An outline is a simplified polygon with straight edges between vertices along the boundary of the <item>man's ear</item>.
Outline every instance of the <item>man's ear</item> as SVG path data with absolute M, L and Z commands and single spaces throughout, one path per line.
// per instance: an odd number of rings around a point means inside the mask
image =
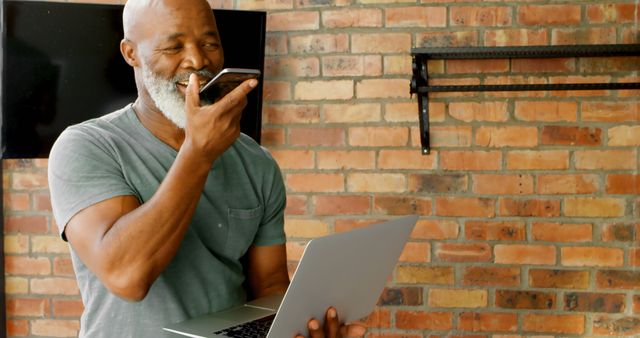
M 132 42 L 126 39 L 122 39 L 120 43 L 120 49 L 121 53 L 125 60 L 129 65 L 133 67 L 137 67 L 139 66 L 139 62 L 136 56 L 135 49 L 135 47 Z

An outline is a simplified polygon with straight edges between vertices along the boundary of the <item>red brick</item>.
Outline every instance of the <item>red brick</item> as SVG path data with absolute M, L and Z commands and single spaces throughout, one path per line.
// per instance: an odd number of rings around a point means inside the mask
M 525 5 L 517 7 L 517 20 L 519 24 L 532 26 L 553 25 L 575 25 L 580 23 L 581 19 L 581 7 L 578 5 Z
M 12 299 L 8 299 L 6 306 L 7 316 L 12 317 L 44 317 L 48 315 L 49 311 L 49 299 L 21 298 L 14 298 Z
M 469 240 L 490 241 L 501 240 L 518 241 L 522 241 L 526 239 L 526 234 L 525 223 L 521 221 L 467 221 L 465 224 L 465 238 Z
M 31 334 L 38 336 L 48 336 L 55 332 L 55 337 L 73 337 L 77 336 L 80 328 L 79 320 L 70 320 L 48 319 L 39 319 L 31 322 Z
M 636 241 L 636 230 L 640 225 L 640 223 L 636 225 L 632 224 L 605 224 L 602 228 L 602 240 L 606 242 L 632 242 Z
M 293 192 L 337 192 L 344 191 L 344 176 L 341 174 L 319 173 L 300 173 L 296 174 L 289 174 L 285 175 L 286 186 Z
M 49 259 L 46 257 L 38 257 L 16 256 L 5 256 L 5 273 L 12 275 L 26 275 L 30 276 L 47 275 L 51 273 L 51 265 Z
M 406 177 L 402 174 L 395 174 L 387 173 L 389 174 L 377 173 L 352 173 L 347 175 L 347 189 L 351 192 L 389 192 L 398 193 L 406 191 Z
M 476 74 L 499 73 L 505 72 L 509 70 L 509 61 L 505 59 L 490 59 L 486 60 L 448 60 L 446 63 L 448 74 Z
M 284 81 L 268 81 L 268 80 L 264 82 L 263 93 L 263 100 L 267 103 L 272 101 L 289 100 L 291 99 L 291 83 Z
M 494 247 L 495 262 L 498 264 L 516 264 L 539 265 L 554 265 L 556 261 L 556 252 L 555 247 L 546 245 L 526 245 L 504 244 L 499 244 Z
M 425 263 L 431 261 L 430 253 L 431 247 L 430 243 L 426 242 L 407 242 L 399 258 L 399 262 L 408 263 Z
M 635 267 L 640 267 L 640 247 L 635 247 L 637 248 L 633 248 L 629 249 L 629 253 L 630 257 L 629 262 L 630 260 L 629 265 Z
M 492 7 L 485 6 L 481 7 L 467 6 L 452 6 L 450 10 L 451 26 L 470 26 L 474 27 L 481 26 L 510 26 L 512 23 L 511 17 L 512 15 L 512 11 L 510 7 L 503 6 L 499 7 L 498 6 Z
M 338 56 L 326 56 L 322 58 L 322 73 L 324 77 L 356 76 L 363 76 L 365 71 L 364 64 L 364 56 L 360 55 L 340 55 Z
M 348 195 L 319 195 L 314 197 L 313 204 L 315 207 L 315 215 L 340 215 L 367 214 L 370 210 L 370 197 L 366 196 Z
M 363 320 L 364 325 L 369 328 L 389 328 L 391 325 L 391 315 L 389 310 L 383 309 L 378 308 L 372 313 Z
M 417 107 L 415 102 L 410 102 L 408 103 L 402 102 L 400 103 L 386 103 L 385 105 L 384 120 L 391 122 L 415 122 L 417 114 Z M 438 121 L 439 122 L 444 121 L 445 111 L 445 104 L 442 102 L 435 102 L 431 101 L 429 104 L 429 121 L 434 122 Z
M 577 102 L 541 101 L 517 101 L 515 105 L 515 110 L 514 112 L 516 119 L 524 121 L 565 122 L 572 122 L 577 120 Z
M 375 54 L 382 53 L 403 53 L 407 51 L 411 48 L 411 33 L 376 33 L 374 34 L 370 33 L 364 34 L 360 33 L 351 34 L 351 53 L 371 53 Z
M 628 23 L 640 20 L 637 8 L 637 4 L 629 3 L 611 3 L 609 4 L 600 4 L 587 6 L 587 18 L 590 23 L 614 23 L 619 24 L 624 23 Z
M 356 97 L 359 99 L 375 99 L 398 98 L 403 98 L 410 99 L 410 94 L 407 89 L 408 84 L 406 79 L 367 79 L 356 82 Z
M 292 36 L 290 40 L 290 54 L 318 54 L 341 53 L 349 52 L 349 34 L 303 34 L 301 35 Z
M 638 337 L 640 334 L 640 319 L 636 316 L 614 317 L 602 316 L 598 316 L 593 318 L 593 331 L 595 334 L 619 337 Z
M 551 288 L 555 289 L 559 288 L 566 289 L 587 289 L 589 286 L 589 271 L 585 270 L 569 270 L 531 269 L 529 272 L 529 286 L 535 288 Z
M 380 150 L 378 157 L 378 169 L 384 170 L 387 169 L 419 169 L 423 170 L 430 169 L 435 169 L 436 161 L 436 156 L 423 156 L 418 149 L 413 149 L 409 150 Z
M 531 291 L 509 290 L 496 290 L 496 306 L 500 308 L 513 309 L 551 310 L 555 309 L 557 302 L 555 293 Z
M 69 256 L 64 257 L 57 257 L 53 258 L 53 274 L 56 276 L 70 276 L 75 277 L 75 274 L 73 268 L 72 262 Z
M 517 314 L 507 313 L 478 313 L 464 312 L 459 315 L 458 325 L 459 329 L 467 331 L 494 332 L 516 332 L 518 325 L 518 318 Z
M 434 307 L 457 308 L 482 308 L 488 305 L 488 290 L 468 289 L 441 289 L 431 288 L 428 292 L 428 306 L 434 308 Z
M 464 31 L 458 30 L 460 31 L 426 32 L 420 32 L 416 34 L 416 40 L 419 47 L 460 47 L 477 46 L 479 42 L 478 36 L 478 32 L 474 30 Z
M 409 55 L 385 55 L 383 60 L 384 70 L 384 74 L 391 75 L 399 75 L 408 74 L 412 72 L 411 66 L 412 60 Z
M 502 122 L 509 120 L 508 102 L 483 102 L 479 103 L 473 102 L 451 102 L 449 105 L 449 114 L 454 118 L 466 122 L 479 121 Z
M 410 330 L 451 330 L 453 327 L 453 316 L 451 313 L 441 312 L 422 312 L 398 310 L 395 318 L 396 328 Z
M 603 289 L 611 289 L 634 290 L 640 290 L 640 271 L 607 270 L 600 270 L 596 272 L 596 287 Z
M 405 127 L 352 127 L 348 129 L 348 135 L 349 145 L 354 146 L 366 146 L 370 147 L 393 146 L 406 146 L 409 138 L 409 130 Z M 422 156 L 417 151 L 415 155 L 417 157 Z
M 340 151 L 328 150 L 326 151 L 317 151 L 316 156 L 318 169 L 338 169 L 342 170 L 351 169 L 371 169 L 375 168 L 375 151 Z
M 464 271 L 462 285 L 467 286 L 511 286 L 515 287 L 520 285 L 520 268 L 505 268 L 493 266 L 484 267 L 474 266 L 464 268 Z
M 283 128 L 271 128 L 263 126 L 261 134 L 261 144 L 266 147 L 284 145 L 285 143 L 285 134 Z
M 594 174 L 547 174 L 538 176 L 537 188 L 537 192 L 541 194 L 593 194 L 599 190 L 599 176 Z
M 56 299 L 58 300 L 53 300 L 53 316 L 57 318 L 64 317 L 68 317 L 79 318 L 83 311 L 84 307 L 82 301 L 78 299 L 76 300 Z
M 343 146 L 345 143 L 345 130 L 341 128 L 289 128 L 288 144 L 296 146 Z
M 33 193 L 33 199 L 34 203 L 33 207 L 34 211 L 39 211 L 52 212 L 51 200 L 50 197 L 49 193 Z
M 517 46 L 540 45 L 549 45 L 548 33 L 547 29 L 540 28 L 538 29 L 526 29 L 516 28 L 514 29 L 486 30 L 484 33 L 485 46 Z
M 287 197 L 287 203 L 285 211 L 285 215 L 302 215 L 306 214 L 308 209 L 307 206 L 308 200 L 307 196 L 288 194 Z
M 431 146 L 436 148 L 445 147 L 467 147 L 471 145 L 472 135 L 472 130 L 471 126 L 437 126 L 433 127 L 430 127 Z M 412 129 L 412 144 L 415 145 L 421 144 L 419 140 L 420 135 L 417 129 Z
M 445 27 L 447 23 L 447 8 L 442 6 L 438 7 L 433 7 L 422 6 L 418 7 L 411 7 L 387 8 L 385 11 L 385 27 L 418 27 L 422 28 L 431 27 Z
M 474 193 L 485 195 L 487 194 L 496 195 L 512 195 L 533 194 L 533 176 L 520 174 L 511 175 L 503 174 L 472 174 L 472 189 Z
M 499 198 L 499 215 L 504 216 L 542 217 L 555 217 L 560 216 L 560 200 L 534 199 L 523 199 Z
M 401 265 L 396 268 L 396 283 L 403 284 L 425 284 L 448 285 L 453 285 L 455 277 L 453 267 L 437 267 L 415 266 L 416 265 L 407 266 Z
M 523 324 L 522 329 L 527 332 L 546 333 L 569 334 L 583 334 L 585 331 L 585 317 L 582 315 L 558 315 L 536 314 L 525 314 L 523 318 Z
M 588 223 L 566 223 L 544 222 L 533 222 L 531 228 L 532 238 L 537 241 L 558 242 L 589 242 L 593 240 L 593 225 Z
M 6 334 L 11 337 L 18 336 L 29 336 L 29 320 L 7 319 L 6 324 Z
M 379 223 L 383 221 L 378 219 L 336 219 L 334 227 L 335 232 L 337 233 L 349 231 L 366 227 L 372 224 Z
M 33 279 L 33 277 L 30 281 L 30 289 L 32 294 L 37 295 L 78 295 L 79 293 L 75 278 L 56 278 L 51 278 Z
M 295 86 L 294 91 L 294 98 L 298 100 L 343 100 L 352 99 L 354 95 L 353 80 L 316 80 L 314 81 L 298 81 Z
M 395 305 L 415 306 L 423 304 L 423 296 L 422 298 L 423 288 L 421 287 L 388 287 L 384 289 L 384 290 L 379 300 L 378 305 L 386 306 Z
M 624 263 L 624 251 L 619 248 L 591 247 L 561 247 L 561 264 L 565 266 L 575 266 L 598 267 L 622 267 Z
M 623 313 L 625 309 L 625 294 L 588 293 L 584 292 L 573 292 L 564 294 L 565 311 L 592 312 Z
M 295 11 L 290 12 L 267 13 L 267 31 L 271 32 L 280 31 L 318 30 L 319 26 L 319 13 L 315 11 Z
M 487 147 L 535 147 L 538 143 L 538 135 L 537 128 L 533 127 L 522 126 L 496 127 L 482 126 L 477 129 L 476 134 L 475 143 L 480 146 Z
M 440 240 L 449 239 L 454 239 L 458 237 L 459 231 L 457 222 L 452 220 L 419 220 L 416 225 L 411 235 L 411 238 Z
M 640 126 L 617 126 L 608 129 L 608 146 L 640 146 Z
M 532 59 L 528 58 L 520 58 L 516 59 L 513 59 L 511 65 L 513 73 L 525 73 L 529 74 L 534 73 L 571 73 L 576 71 L 576 59 L 572 58 L 545 58 L 541 59 L 537 58 Z M 552 104 L 554 103 L 551 101 L 540 102 L 544 104 Z M 527 102 L 528 103 L 536 103 L 535 101 Z M 558 103 L 570 103 L 568 102 L 555 102 Z M 524 102 L 516 102 L 516 104 Z
M 287 77 L 312 77 L 320 75 L 320 63 L 318 58 L 286 57 L 281 57 L 269 57 L 265 58 L 264 73 L 265 76 L 271 79 Z
M 7 254 L 27 254 L 30 248 L 29 239 L 30 237 L 27 235 L 4 235 L 4 251 L 5 257 L 8 257 Z
M 322 12 L 322 23 L 325 28 L 345 28 L 378 27 L 382 27 L 382 10 L 377 8 L 343 8 L 338 10 L 328 10 Z
M 26 211 L 30 209 L 30 199 L 28 193 L 10 192 L 5 191 L 3 194 L 3 205 L 5 212 L 18 211 Z
M 275 33 L 266 36 L 265 51 L 266 56 L 279 55 L 285 55 L 288 53 L 287 42 L 287 38 L 284 34 L 279 35 Z
M 430 198 L 411 196 L 393 196 L 375 195 L 373 203 L 374 213 L 381 213 L 387 215 L 404 215 L 408 214 L 429 215 L 431 214 L 432 202 Z
M 329 234 L 329 225 L 325 222 L 318 220 L 313 219 L 293 218 L 286 218 L 284 229 L 287 237 L 292 238 L 313 238 L 325 236 Z
M 381 106 L 377 103 L 368 103 L 356 104 L 350 103 L 352 104 L 324 104 L 323 106 L 324 122 L 329 123 L 352 123 L 373 122 L 377 122 L 381 121 Z
M 564 126 L 542 126 L 542 132 L 541 143 L 544 145 L 570 145 L 591 146 L 602 145 L 602 131 L 600 128 L 596 128 Z
M 440 151 L 440 169 L 449 170 L 462 170 L 466 171 L 471 170 L 497 170 L 501 169 L 502 155 L 500 151 Z
M 491 262 L 492 254 L 490 245 L 483 243 L 475 243 L 471 244 L 463 243 L 438 243 L 435 250 L 435 254 L 438 259 L 443 262 Z
M 640 57 L 634 56 L 628 56 L 626 57 L 600 57 L 586 58 L 580 62 L 580 71 L 584 73 L 603 73 L 632 72 L 637 69 L 637 66 L 640 61 Z
M 271 153 L 273 157 L 276 161 L 281 169 L 314 169 L 314 152 L 307 150 L 272 150 Z
M 441 216 L 459 216 L 482 217 L 495 217 L 495 200 L 487 198 L 452 198 L 438 197 L 436 200 L 436 215 Z
M 607 44 L 616 40 L 616 31 L 615 27 L 606 27 L 602 28 L 581 28 L 559 29 L 554 29 L 552 32 L 552 44 Z
M 583 121 L 598 122 L 636 122 L 640 121 L 640 103 L 636 102 L 604 101 L 584 101 L 581 105 L 581 117 Z
M 634 295 L 633 298 L 633 312 L 637 314 L 638 313 L 640 313 L 640 295 Z
M 526 151 L 511 151 L 507 153 L 507 169 L 512 170 L 564 170 L 569 168 L 569 151 L 563 150 L 552 150 L 534 151 L 528 150 Z
M 564 215 L 570 217 L 622 217 L 625 213 L 625 199 L 607 198 L 584 198 L 565 198 L 564 203 Z
M 29 190 L 48 189 L 48 183 L 47 174 L 45 170 L 40 172 L 15 172 L 11 174 L 12 180 L 11 188 L 18 190 Z
M 467 191 L 468 182 L 468 178 L 466 175 L 458 174 L 409 174 L 409 183 L 408 192 L 435 193 L 450 193 L 463 192 Z

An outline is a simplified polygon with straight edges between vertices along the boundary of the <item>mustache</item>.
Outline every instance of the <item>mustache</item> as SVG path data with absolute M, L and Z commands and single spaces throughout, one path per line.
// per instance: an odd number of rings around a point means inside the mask
M 203 78 L 202 77 L 211 79 L 212 78 L 216 75 L 215 73 L 207 69 L 201 69 L 203 70 L 199 70 L 176 75 L 171 78 L 170 81 L 174 83 L 185 81 L 189 81 L 188 80 L 191 74 L 196 74 L 199 78 Z

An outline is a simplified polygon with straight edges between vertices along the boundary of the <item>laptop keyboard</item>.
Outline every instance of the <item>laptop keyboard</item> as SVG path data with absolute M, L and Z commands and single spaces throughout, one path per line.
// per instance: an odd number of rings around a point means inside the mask
M 262 338 L 266 337 L 270 327 L 276 314 L 273 314 L 268 316 L 252 321 L 241 324 L 228 328 L 214 332 L 214 334 L 221 335 L 232 338 Z

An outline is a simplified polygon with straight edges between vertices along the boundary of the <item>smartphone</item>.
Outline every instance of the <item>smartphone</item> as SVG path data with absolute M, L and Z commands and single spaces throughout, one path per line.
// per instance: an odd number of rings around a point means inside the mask
M 231 91 L 246 80 L 260 77 L 260 71 L 256 69 L 234 68 L 226 68 L 221 71 L 200 90 L 200 97 L 201 101 L 205 101 L 207 103 L 213 103 Z

